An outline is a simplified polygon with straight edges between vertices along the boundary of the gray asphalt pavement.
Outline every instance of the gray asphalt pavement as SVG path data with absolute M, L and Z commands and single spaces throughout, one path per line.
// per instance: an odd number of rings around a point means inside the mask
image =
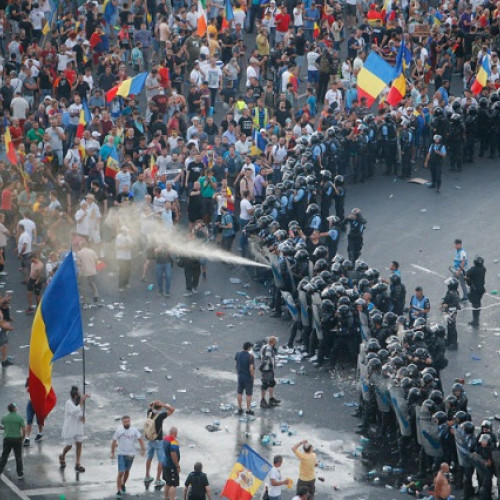
M 174 405 L 178 409 L 164 426 L 178 426 L 183 479 L 196 460 L 201 460 L 215 492 L 220 492 L 243 443 L 249 444 L 270 460 L 276 452 L 284 455 L 283 475 L 297 478 L 298 465 L 289 448 L 300 439 L 309 439 L 317 448 L 320 460 L 329 467 L 318 471 L 318 498 L 389 499 L 400 497 L 398 492 L 370 486 L 363 481 L 359 459 L 352 455 L 359 438 L 353 433 L 358 421 L 351 417 L 352 408 L 343 405 L 355 400 L 353 368 L 346 366 L 332 374 L 318 371 L 309 364 L 289 361 L 278 369 L 278 376 L 296 382 L 277 386 L 277 395 L 283 402 L 279 408 L 263 411 L 256 407 L 256 419 L 249 422 L 220 409 L 220 404 L 235 404 L 234 355 L 245 340 L 258 340 L 272 334 L 287 338 L 289 323 L 269 318 L 265 312 L 250 308 L 249 315 L 233 317 L 234 310 L 220 307 L 222 298 L 247 299 L 236 292 L 246 292 L 251 301 L 268 293 L 261 285 L 250 282 L 244 268 L 229 269 L 221 263 L 208 263 L 208 282 L 202 283 L 199 294 L 188 301 L 183 296 L 183 270 L 174 268 L 172 299 L 164 300 L 133 275 L 132 289 L 118 296 L 116 271 L 109 267 L 99 276 L 99 285 L 106 307 L 82 311 L 87 344 L 86 357 L 89 400 L 87 407 L 86 440 L 81 461 L 88 471 L 77 478 L 72 468 L 74 457 L 70 452 L 66 472 L 59 471 L 57 456 L 62 448 L 61 431 L 64 404 L 71 385 L 82 383 L 82 356 L 79 352 L 54 364 L 53 382 L 59 401 L 47 423 L 44 441 L 25 450 L 25 481 L 17 482 L 12 458 L 5 475 L 14 485 L 14 490 L 0 481 L 0 498 L 58 499 L 62 494 L 69 500 L 114 498 L 116 466 L 109 458 L 111 437 L 121 415 L 127 413 L 141 430 L 147 401 L 157 398 Z M 450 364 L 443 374 L 445 392 L 456 378 L 482 379 L 482 385 L 466 385 L 474 420 L 500 413 L 496 397 L 500 348 L 500 326 L 497 320 L 500 297 L 494 294 L 500 284 L 497 222 L 498 161 L 489 160 L 467 167 L 463 174 L 445 174 L 441 194 L 416 184 L 380 177 L 369 183 L 348 187 L 347 208 L 360 207 L 368 221 L 362 258 L 387 276 L 390 260 L 398 259 L 409 295 L 416 285 L 422 285 L 431 302 L 433 320 L 440 319 L 438 306 L 445 289 L 443 282 L 453 258 L 453 239 L 461 237 L 471 259 L 478 252 L 485 258 L 489 296 L 485 297 L 480 330 L 474 331 L 467 326 L 472 314 L 466 308 L 459 316 L 459 351 L 449 353 Z M 25 316 L 26 300 L 15 260 L 9 253 L 5 289 L 14 289 L 13 312 L 15 331 L 10 337 L 9 348 L 16 364 L 0 373 L 0 408 L 3 413 L 9 401 L 16 401 L 22 411 L 28 397 L 23 389 L 27 371 L 31 317 Z M 161 498 L 158 492 L 144 490 L 144 458 L 136 457 L 128 486 L 129 495 L 138 498 Z M 262 436 L 275 432 L 274 445 L 263 446 Z M 208 432 L 204 426 L 220 421 L 220 432 Z M 178 318 L 169 311 L 179 304 L 184 304 Z M 290 433 L 280 433 L 281 422 L 290 425 Z M 199 310 L 210 303 L 215 305 L 215 311 Z M 324 391 L 322 399 L 313 399 L 314 391 Z M 229 277 L 241 278 L 241 284 L 230 284 Z M 341 242 L 340 253 L 346 254 L 346 241 Z M 304 364 L 306 375 L 296 374 Z M 333 398 L 333 394 L 343 391 L 344 397 Z M 207 346 L 219 346 L 209 352 Z M 425 170 L 415 175 L 425 177 Z

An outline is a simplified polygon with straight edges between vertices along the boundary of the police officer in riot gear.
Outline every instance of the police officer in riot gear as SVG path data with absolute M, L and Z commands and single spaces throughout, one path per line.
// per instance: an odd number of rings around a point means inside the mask
M 365 229 L 366 221 L 362 215 L 360 208 L 354 208 L 351 212 L 351 214 L 346 218 L 350 226 L 350 230 L 348 236 L 348 254 L 351 262 L 355 262 L 361 254 L 363 243 L 363 234 Z
M 445 316 L 447 327 L 447 348 L 455 350 L 458 346 L 457 331 L 456 326 L 457 312 L 460 308 L 460 300 L 458 292 L 458 287 L 459 283 L 457 279 L 453 277 L 449 277 L 445 282 L 448 291 L 442 301 L 441 308 Z
M 430 188 L 435 188 L 438 193 L 440 193 L 442 173 L 442 166 L 448 151 L 442 142 L 442 136 L 437 134 L 433 136 L 433 144 L 430 145 L 429 150 L 424 163 L 425 168 L 430 168 L 431 172 L 431 183 L 427 185 Z
M 450 133 L 448 139 L 448 146 L 450 161 L 450 170 L 459 172 L 462 170 L 463 156 L 463 147 L 466 136 L 465 133 L 465 126 L 461 116 L 457 113 L 453 113 L 450 119 Z
M 397 163 L 397 130 L 393 118 L 389 113 L 384 118 L 384 123 L 381 128 L 383 154 L 386 165 L 385 175 L 396 175 Z
M 468 298 L 472 305 L 473 309 L 472 313 L 473 315 L 473 319 L 469 324 L 474 327 L 479 327 L 479 322 L 481 303 L 481 299 L 485 292 L 485 277 L 486 269 L 484 266 L 484 259 L 480 256 L 476 256 L 473 263 L 475 264 L 466 271 L 466 280 L 469 287 L 469 294 Z

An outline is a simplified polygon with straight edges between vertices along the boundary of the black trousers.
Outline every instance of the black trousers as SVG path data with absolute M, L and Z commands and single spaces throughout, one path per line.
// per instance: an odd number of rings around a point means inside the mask
M 184 270 L 185 272 L 186 288 L 189 292 L 198 287 L 201 271 L 200 260 L 190 260 L 186 262 Z
M 3 450 L 2 455 L 0 459 L 0 474 L 3 473 L 6 464 L 11 451 L 14 450 L 14 452 L 16 463 L 16 469 L 18 477 L 23 475 L 22 447 L 23 439 L 21 438 L 4 438 L 3 443 Z

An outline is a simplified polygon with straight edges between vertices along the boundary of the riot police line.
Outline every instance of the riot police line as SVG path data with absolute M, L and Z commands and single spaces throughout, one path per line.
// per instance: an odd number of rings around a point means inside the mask
M 253 217 L 245 227 L 254 259 L 270 264 L 272 279 L 272 307 L 276 317 L 282 316 L 284 305 L 292 320 L 289 338 L 281 352 L 299 352 L 316 366 L 336 366 L 340 358 L 357 362 L 357 387 L 359 394 L 359 408 L 355 415 L 361 418 L 359 433 L 384 446 L 397 448 L 398 466 L 407 471 L 418 469 L 419 476 L 424 477 L 436 471 L 443 460 L 451 465 L 452 479 L 456 488 L 464 488 L 464 498 L 470 498 L 473 492 L 472 479 L 476 470 L 483 499 L 491 498 L 493 476 L 499 473 L 497 441 L 490 421 L 484 420 L 477 434 L 469 412 L 463 383 L 456 383 L 445 398 L 439 372 L 447 367 L 446 349 L 457 347 L 456 316 L 461 306 L 457 290 L 460 282 L 454 277 L 446 281 L 447 291 L 442 303 L 445 324 L 429 325 L 426 318 L 405 317 L 406 289 L 397 270 L 387 279 L 360 259 L 366 221 L 360 209 L 354 209 L 345 217 L 330 214 L 329 189 L 345 194 L 342 177 L 321 169 L 320 182 L 316 184 L 302 174 L 315 167 L 307 165 L 307 154 L 305 163 L 290 162 L 283 170 L 283 182 L 269 187 L 262 205 L 255 205 Z M 340 234 L 348 228 L 348 259 L 337 253 Z M 472 300 L 474 320 L 478 321 L 483 290 Z M 481 272 L 484 286 L 484 261 L 476 256 L 471 276 Z M 335 204 L 336 213 L 344 213 L 343 199 Z M 292 209 L 288 215 L 290 197 Z M 293 202 L 297 198 L 299 209 Z

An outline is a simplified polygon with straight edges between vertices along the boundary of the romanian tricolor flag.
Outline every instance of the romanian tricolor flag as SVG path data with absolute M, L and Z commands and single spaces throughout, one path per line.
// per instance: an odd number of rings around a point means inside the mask
M 404 43 L 401 43 L 396 60 L 395 73 L 397 75 L 393 81 L 389 92 L 387 96 L 386 100 L 391 106 L 395 106 L 403 99 L 406 94 L 406 81 L 404 71 L 409 65 L 412 58 L 411 53 Z
M 221 498 L 225 498 L 231 500 L 248 500 L 252 499 L 265 479 L 271 469 L 271 465 L 263 458 L 251 448 L 247 445 L 243 445 L 242 449 L 222 492 L 221 493 Z
M 266 150 L 268 142 L 262 135 L 259 130 L 255 129 L 254 130 L 253 136 L 254 142 L 252 156 L 257 156 L 264 152 Z
M 313 36 L 315 39 L 319 36 L 320 32 L 320 28 L 316 21 L 314 24 L 313 35 Z
M 105 176 L 110 177 L 114 179 L 119 170 L 118 153 L 115 146 L 114 145 L 111 151 L 111 152 L 106 161 Z
M 54 407 L 57 400 L 52 384 L 52 363 L 57 360 L 83 347 L 83 334 L 76 271 L 73 253 L 69 252 L 48 286 L 37 309 L 33 322 L 30 345 L 29 368 L 29 388 L 30 398 L 39 424 L 41 424 Z
M 130 95 L 135 95 L 139 94 L 142 90 L 145 84 L 146 79 L 148 74 L 147 72 L 143 72 L 134 77 L 125 80 L 119 84 L 111 88 L 106 94 L 106 101 L 108 102 L 112 101 L 115 96 L 127 97 Z
M 225 0 L 225 18 L 228 23 L 234 19 L 234 14 L 231 2 L 231 0 Z
M 14 145 L 12 141 L 9 127 L 7 126 L 5 129 L 4 140 L 5 152 L 6 150 L 6 155 L 8 159 L 12 165 L 16 165 L 18 161 L 16 151 Z
M 482 90 L 487 84 L 491 72 L 490 63 L 490 59 L 489 55 L 484 55 L 480 66 L 474 82 L 471 86 L 471 90 L 475 95 L 479 94 Z
M 198 9 L 197 16 L 198 14 L 197 27 L 197 34 L 201 37 L 207 36 L 207 11 L 206 0 L 198 0 Z
M 87 104 L 86 99 L 84 99 L 82 103 L 82 109 L 80 110 L 79 121 L 77 128 L 76 137 L 80 138 L 83 137 L 86 125 L 92 120 L 92 116 Z
M 107 24 L 110 25 L 113 19 L 113 17 L 116 11 L 116 7 L 112 2 L 111 0 L 105 0 L 103 4 L 103 17 Z
M 395 72 L 393 67 L 380 56 L 374 52 L 371 52 L 367 58 L 362 69 L 360 71 L 357 78 L 358 96 L 359 101 L 362 97 L 366 97 L 367 101 L 367 106 L 370 107 L 381 92 L 394 78 Z

